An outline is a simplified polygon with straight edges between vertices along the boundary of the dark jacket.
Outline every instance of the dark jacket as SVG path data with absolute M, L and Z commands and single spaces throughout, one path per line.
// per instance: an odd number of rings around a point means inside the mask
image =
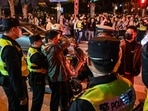
M 95 31 L 96 29 L 96 23 L 94 22 L 92 23 L 88 23 L 88 29 L 91 31 Z
M 130 43 L 126 42 L 126 45 L 125 45 L 121 47 L 122 49 L 122 54 L 121 63 L 119 67 L 118 72 L 119 74 L 124 75 L 126 71 L 127 73 L 128 71 L 131 75 L 132 76 L 136 76 L 140 73 L 141 65 L 141 51 L 142 47 L 141 44 L 140 44 L 135 41 L 134 41 Z
M 42 68 L 47 69 L 48 67 L 47 59 L 46 58 L 42 53 L 40 48 L 36 48 L 32 47 L 33 48 L 39 51 L 33 55 L 32 56 L 30 59 L 30 61 L 38 66 L 38 68 Z
M 148 42 L 143 46 L 142 51 L 142 78 L 143 82 L 148 89 Z
M 26 97 L 24 90 L 24 86 L 22 80 L 23 82 L 21 67 L 21 59 L 23 55 L 22 51 L 19 44 L 14 40 L 13 40 L 8 37 L 4 35 L 3 34 L 2 38 L 8 40 L 12 42 L 12 46 L 10 45 L 4 47 L 2 54 L 2 59 L 5 61 L 7 69 L 9 75 L 8 78 L 5 83 L 4 86 L 7 87 L 7 85 L 13 89 L 15 93 L 17 98 L 22 98 Z
M 43 72 L 42 71 L 41 69 L 47 70 L 48 66 L 47 60 L 45 56 L 41 53 L 41 49 L 39 48 L 29 47 L 35 50 L 37 50 L 37 52 L 33 54 L 30 58 L 30 61 L 31 63 L 36 65 L 36 67 L 32 67 L 32 69 L 37 69 L 34 71 L 38 70 L 40 72 L 36 72 L 32 71 L 32 73 L 30 70 L 30 80 L 35 83 L 38 84 L 45 84 L 45 77 L 47 73 Z

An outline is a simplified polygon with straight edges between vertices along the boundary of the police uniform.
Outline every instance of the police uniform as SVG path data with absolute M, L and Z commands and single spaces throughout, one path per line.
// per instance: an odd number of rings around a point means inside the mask
M 148 106 L 147 108 L 148 104 L 148 66 L 147 68 L 148 64 L 148 52 L 147 54 L 148 50 L 148 42 L 143 46 L 142 51 L 142 80 L 147 89 L 147 94 L 145 99 L 144 108 L 143 106 L 143 111 L 148 111 Z
M 102 76 L 92 77 L 89 78 L 90 82 L 88 87 L 89 88 L 85 90 L 83 94 L 72 103 L 70 108 L 69 111 L 131 111 L 134 105 L 135 99 L 135 92 L 133 87 L 130 81 L 125 78 L 118 75 L 113 72 L 109 72 L 111 73 L 104 73 L 103 75 L 99 74 L 99 73 L 97 74 Z M 119 42 L 117 39 L 109 37 L 98 37 L 91 39 L 88 44 L 88 55 L 92 61 L 98 62 L 96 63 L 106 65 L 104 69 L 102 66 L 103 65 L 97 65 L 99 66 L 94 65 L 96 68 L 97 69 L 102 72 L 108 72 L 108 71 L 113 69 L 117 61 L 119 50 Z
M 3 83 L 1 84 L 5 92 L 8 99 L 9 107 L 8 105 L 8 110 L 11 111 L 28 111 L 28 103 L 25 105 L 20 105 L 20 101 L 24 99 L 24 98 L 28 98 L 27 86 L 25 81 L 23 79 L 22 70 L 21 72 L 22 62 L 21 60 L 23 55 L 20 45 L 17 42 L 6 35 L 3 35 L 1 39 L 0 40 L 0 74 L 3 78 Z M 18 20 L 16 19 L 11 18 L 5 20 L 5 24 L 3 26 L 3 30 L 6 31 L 10 30 L 13 27 L 18 26 L 20 25 Z
M 32 104 L 31 111 L 40 111 L 42 106 L 43 102 L 45 87 L 45 77 L 47 70 L 47 62 L 44 55 L 41 52 L 40 47 L 36 48 L 32 46 L 30 46 L 28 50 L 27 57 L 27 62 L 30 73 L 29 79 L 29 83 L 32 89 L 33 93 Z M 38 35 L 34 35 L 30 37 L 30 42 L 33 43 L 36 41 L 41 40 L 41 37 Z
M 96 25 L 96 37 L 105 36 L 115 36 L 116 34 L 115 33 L 115 29 L 112 27 L 104 25 Z

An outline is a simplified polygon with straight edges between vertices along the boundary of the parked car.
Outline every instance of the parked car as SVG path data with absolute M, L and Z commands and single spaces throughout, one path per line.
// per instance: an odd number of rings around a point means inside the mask
M 15 40 L 19 43 L 19 44 L 24 52 L 26 53 L 27 52 L 30 45 L 29 37 L 34 34 L 38 34 L 42 37 L 44 38 L 45 36 L 46 30 L 43 28 L 39 26 L 33 24 L 21 22 L 21 26 L 20 26 L 22 30 L 22 37 L 21 37 Z M 0 28 L 0 37 L 1 37 L 3 33 L 2 28 Z

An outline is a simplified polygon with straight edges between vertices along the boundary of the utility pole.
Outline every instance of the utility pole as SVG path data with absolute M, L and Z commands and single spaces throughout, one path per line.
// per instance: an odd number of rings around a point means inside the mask
M 94 17 L 95 15 L 95 2 L 90 2 L 90 17 Z
M 146 16 L 145 15 L 145 11 L 146 5 L 147 0 L 141 0 L 140 3 L 142 11 L 142 17 Z
M 60 0 L 57 4 L 57 22 L 58 24 L 61 14 L 61 5 Z
M 74 14 L 75 16 L 79 14 L 79 0 L 74 0 Z

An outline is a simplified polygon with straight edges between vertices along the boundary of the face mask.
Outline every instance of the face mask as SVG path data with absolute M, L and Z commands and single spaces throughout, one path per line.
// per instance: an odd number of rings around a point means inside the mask
M 128 33 L 125 33 L 125 37 L 124 38 L 128 40 L 131 40 L 133 35 Z

